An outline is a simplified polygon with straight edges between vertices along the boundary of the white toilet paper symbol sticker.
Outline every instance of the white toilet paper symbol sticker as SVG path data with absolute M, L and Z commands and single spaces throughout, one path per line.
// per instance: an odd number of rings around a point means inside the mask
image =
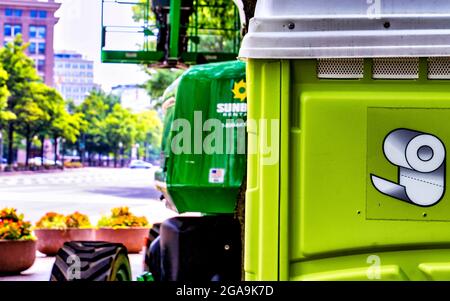
M 397 199 L 420 206 L 431 206 L 436 204 L 443 198 L 445 191 L 445 170 L 446 152 L 445 147 L 441 140 L 434 135 L 406 129 L 397 129 L 388 134 L 384 141 L 383 148 L 384 153 L 389 162 L 399 167 L 398 176 L 398 184 L 371 174 L 371 179 L 374 186 L 379 192 Z

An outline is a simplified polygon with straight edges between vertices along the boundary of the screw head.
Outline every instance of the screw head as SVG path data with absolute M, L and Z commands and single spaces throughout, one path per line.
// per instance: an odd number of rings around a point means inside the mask
M 291 23 L 288 24 L 288 28 L 291 30 L 295 29 L 295 24 L 291 22 Z

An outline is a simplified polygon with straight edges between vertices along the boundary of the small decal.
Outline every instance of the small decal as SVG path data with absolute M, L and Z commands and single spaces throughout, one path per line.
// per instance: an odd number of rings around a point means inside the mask
M 244 80 L 239 81 L 241 82 L 235 82 L 234 85 L 232 92 L 233 92 L 234 96 L 235 99 L 239 99 L 242 103 L 247 98 L 246 83 Z
M 226 170 L 222 169 L 212 168 L 214 169 L 210 169 L 209 178 L 209 183 L 216 183 L 214 184 L 220 183 L 224 183 L 224 179 L 225 171 Z
M 434 135 L 429 134 L 407 129 L 396 129 L 387 135 L 384 141 L 383 148 L 384 154 L 388 161 L 394 165 L 398 166 L 398 184 L 372 174 L 371 177 L 372 183 L 378 191 L 393 198 L 416 205 L 426 207 L 435 205 L 443 198 L 445 191 L 445 172 L 446 150 L 442 141 Z

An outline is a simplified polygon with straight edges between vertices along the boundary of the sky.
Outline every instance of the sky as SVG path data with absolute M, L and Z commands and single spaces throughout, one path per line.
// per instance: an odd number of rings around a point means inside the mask
M 87 58 L 94 61 L 94 81 L 102 86 L 104 90 L 109 91 L 113 86 L 123 84 L 140 84 L 146 81 L 148 77 L 138 65 L 120 64 L 107 64 L 101 63 L 100 51 L 101 43 L 101 0 L 56 0 L 62 4 L 56 15 L 60 19 L 55 28 L 54 47 L 55 51 L 62 50 L 69 50 L 78 52 Z M 108 8 L 108 16 L 104 19 L 111 25 L 131 25 L 131 9 L 125 6 L 125 9 L 115 10 Z M 138 43 L 131 37 L 118 36 L 111 39 L 112 45 L 119 45 Z

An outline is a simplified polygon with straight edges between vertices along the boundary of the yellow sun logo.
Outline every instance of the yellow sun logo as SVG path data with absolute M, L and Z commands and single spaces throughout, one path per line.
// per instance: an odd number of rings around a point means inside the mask
M 246 83 L 244 80 L 239 81 L 241 82 L 236 82 L 234 83 L 234 87 L 232 91 L 235 99 L 238 99 L 242 102 L 247 98 Z

